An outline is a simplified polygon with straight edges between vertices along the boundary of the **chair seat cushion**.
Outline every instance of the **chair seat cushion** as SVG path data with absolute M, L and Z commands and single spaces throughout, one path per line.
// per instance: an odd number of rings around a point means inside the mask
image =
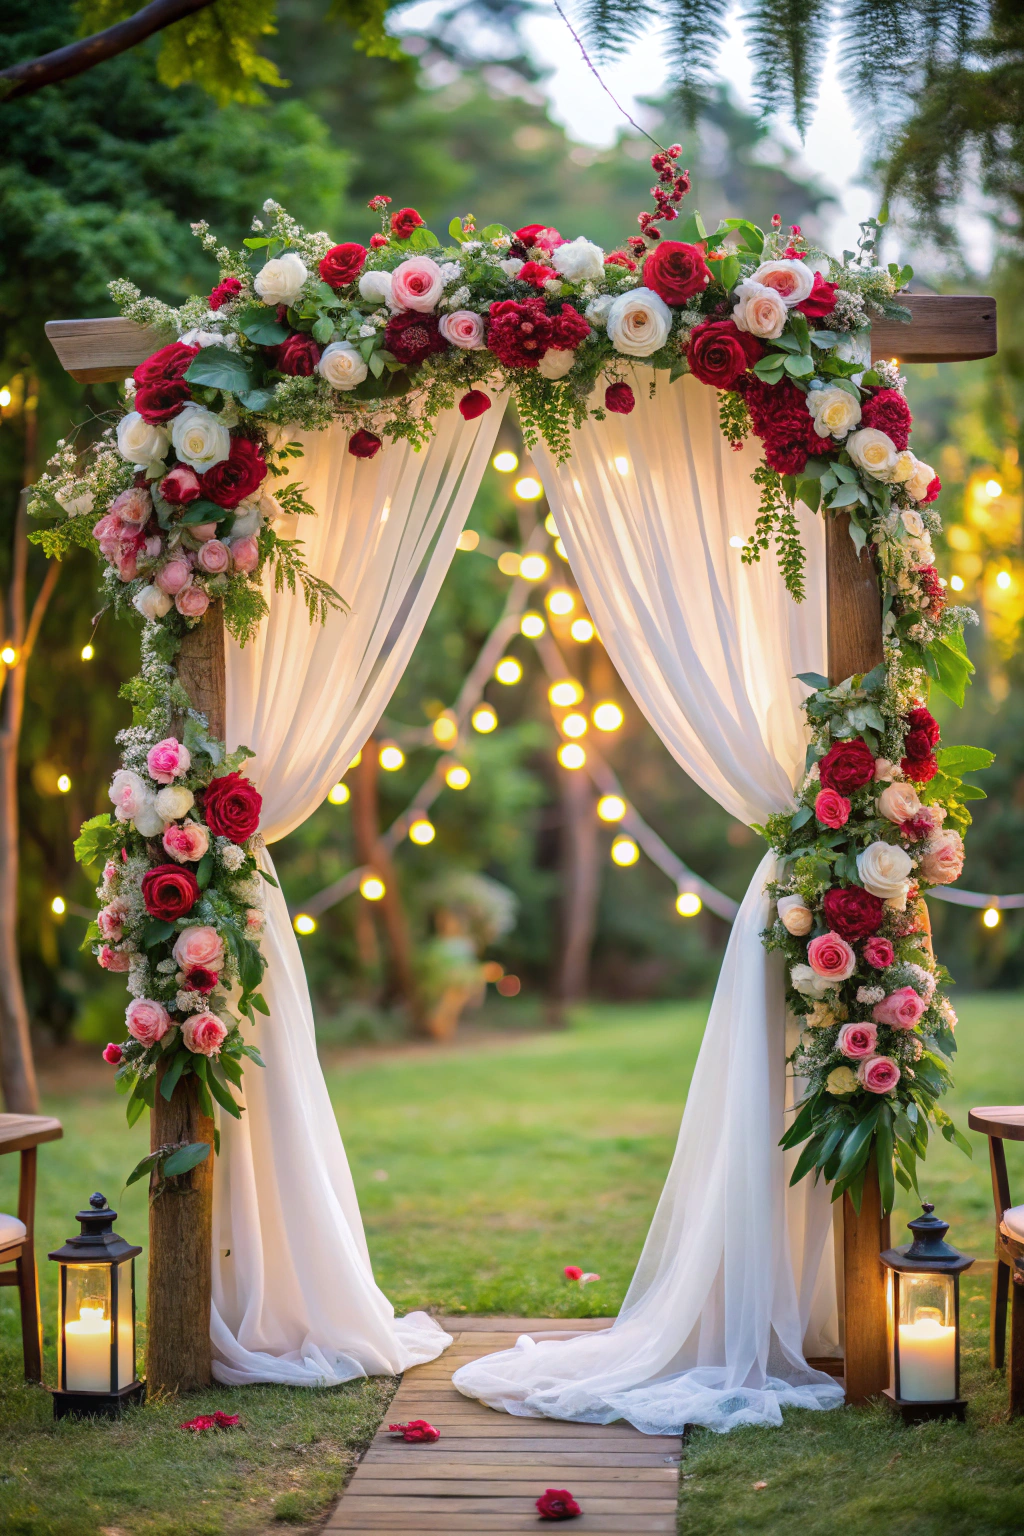
M 1018 1205 L 1003 1212 L 1003 1222 L 1010 1235 L 1020 1241 L 1024 1241 L 1024 1205 Z M 9 1218 L 0 1218 L 1 1221 Z
M 26 1227 L 17 1217 L 0 1212 L 0 1249 L 23 1240 L 26 1235 Z

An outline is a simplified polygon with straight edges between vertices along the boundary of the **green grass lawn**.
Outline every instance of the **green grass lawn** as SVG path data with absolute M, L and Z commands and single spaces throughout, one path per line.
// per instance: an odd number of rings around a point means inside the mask
M 621 1302 L 666 1172 L 706 1012 L 704 1004 L 583 1008 L 569 1030 L 472 1047 L 332 1059 L 327 1075 L 357 1182 L 378 1277 L 399 1308 L 570 1316 L 611 1314 Z M 8 1291 L 0 1294 L 0 1530 L 24 1536 L 200 1536 L 297 1528 L 322 1516 L 384 1411 L 393 1383 L 378 1380 L 329 1391 L 225 1388 L 136 1410 L 118 1425 L 53 1423 L 47 1397 L 21 1385 L 15 1311 Z M 987 1283 L 966 1282 L 966 1386 L 972 1402 L 969 1425 L 903 1431 L 874 1409 L 789 1415 L 782 1430 L 695 1435 L 684 1458 L 682 1533 L 784 1532 L 798 1519 L 802 1535 L 903 1532 L 910 1536 L 976 1536 L 1024 1531 L 1024 1425 L 1005 1425 L 1005 1384 L 986 1369 Z M 39 1235 L 43 1254 L 74 1230 L 73 1214 L 97 1187 L 119 1206 L 121 1233 L 145 1243 L 145 1197 L 136 1186 L 120 1199 L 124 1177 L 144 1148 L 146 1129 L 125 1132 L 120 1100 L 89 1088 L 47 1103 L 65 1122 L 66 1138 L 40 1152 Z M 1001 995 L 962 1000 L 956 1095 L 948 1107 L 962 1125 L 971 1103 L 1024 1102 L 1023 1000 Z M 927 1192 L 952 1224 L 951 1240 L 981 1256 L 991 1252 L 990 1197 L 984 1143 L 972 1161 L 940 1142 L 926 1166 Z M 216 1407 L 242 1414 L 244 1430 L 193 1437 L 176 1428 L 181 1420 Z M 49 1374 L 53 1380 L 54 1267 L 42 1262 Z M 598 1271 L 603 1280 L 580 1291 L 561 1277 L 567 1262 Z M 0 1160 L 0 1208 L 12 1210 L 14 1159 Z M 1023 1155 L 1010 1164 L 1024 1200 Z

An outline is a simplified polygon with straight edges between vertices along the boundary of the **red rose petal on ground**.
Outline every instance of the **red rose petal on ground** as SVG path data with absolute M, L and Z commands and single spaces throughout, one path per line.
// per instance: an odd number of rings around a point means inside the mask
M 559 1521 L 575 1518 L 582 1513 L 580 1506 L 568 1490 L 549 1488 L 535 1501 L 540 1520 Z

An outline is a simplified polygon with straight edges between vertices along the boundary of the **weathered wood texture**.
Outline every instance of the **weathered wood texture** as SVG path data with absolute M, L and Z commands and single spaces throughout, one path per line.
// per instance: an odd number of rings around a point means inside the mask
M 509 1533 L 540 1528 L 535 1501 L 548 1487 L 570 1490 L 583 1511 L 572 1523 L 573 1532 L 599 1532 L 622 1536 L 675 1532 L 681 1438 L 645 1436 L 624 1423 L 596 1426 L 511 1416 L 491 1410 L 457 1392 L 449 1379 L 456 1368 L 484 1354 L 511 1346 L 522 1331 L 535 1333 L 592 1331 L 608 1326 L 609 1319 L 536 1319 L 458 1318 L 444 1321 L 455 1342 L 439 1360 L 407 1372 L 387 1414 L 386 1423 L 424 1417 L 442 1431 L 440 1440 L 431 1444 L 408 1444 L 380 1429 L 328 1523 L 325 1531 L 410 1536 L 423 1532 Z
M 81 320 L 59 320 L 46 322 L 45 331 L 64 368 L 79 382 L 90 383 L 120 381 L 148 356 L 171 339 L 166 332 L 156 328 L 141 326 L 127 319 L 113 317 Z
M 881 597 L 873 562 L 867 547 L 858 554 L 849 532 L 849 514 L 843 511 L 826 517 L 826 564 L 828 631 L 828 671 L 830 683 L 836 685 L 855 673 L 867 672 L 883 659 Z
M 1010 1327 L 1008 1381 L 1010 1418 L 1024 1415 L 1024 1241 L 1005 1224 L 1004 1215 L 1013 1205 L 1004 1145 L 1005 1140 L 1024 1141 L 1024 1106 L 989 1106 L 972 1109 L 967 1120 L 970 1128 L 988 1136 L 995 1223 L 995 1259 L 992 1275 L 990 1329 L 990 1362 L 993 1369 L 1002 1369 L 1006 1361 L 1008 1310 Z
M 996 300 L 989 296 L 924 294 L 899 294 L 897 302 L 911 310 L 914 319 L 910 322 L 878 320 L 872 324 L 872 359 L 896 357 L 903 363 L 975 360 L 994 355 L 997 350 Z

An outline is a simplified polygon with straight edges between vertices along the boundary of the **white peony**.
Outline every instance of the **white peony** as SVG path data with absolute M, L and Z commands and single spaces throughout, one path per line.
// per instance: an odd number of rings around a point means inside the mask
M 886 433 L 874 428 L 862 428 L 851 435 L 845 446 L 853 462 L 874 478 L 883 481 L 889 481 L 898 461 L 898 452 L 892 440 Z
M 570 349 L 548 348 L 542 356 L 538 365 L 538 373 L 547 380 L 558 380 L 564 377 L 570 370 L 575 360 L 575 352 Z
M 804 996 L 817 999 L 822 998 L 827 990 L 836 984 L 834 979 L 821 975 L 810 966 L 805 964 L 799 964 L 791 967 L 790 976 L 792 987 Z
M 901 895 L 905 897 L 907 883 L 913 867 L 911 858 L 902 847 L 879 840 L 872 843 L 857 856 L 858 874 L 865 888 L 873 894 L 883 899 L 898 899 Z
M 164 822 L 178 821 L 187 814 L 194 804 L 194 797 L 191 791 L 183 785 L 171 784 L 161 789 L 157 794 L 155 800 L 155 808 Z
M 812 390 L 807 396 L 807 408 L 814 420 L 814 428 L 817 435 L 822 438 L 830 436 L 837 439 L 845 437 L 861 421 L 861 406 L 852 394 L 838 386 L 829 386 L 819 390 Z
M 908 494 L 916 500 L 921 502 L 927 494 L 929 487 L 937 475 L 931 465 L 915 459 L 915 467 L 905 483 Z
M 267 262 L 257 275 L 254 282 L 255 291 L 265 305 L 272 306 L 283 304 L 291 306 L 298 297 L 309 275 L 306 267 L 299 256 L 292 251 Z
M 162 460 L 166 455 L 169 444 L 168 432 L 162 427 L 145 422 L 139 413 L 133 411 L 125 415 L 117 425 L 117 444 L 122 457 L 134 464 L 145 464 Z
M 317 364 L 317 372 L 336 390 L 351 390 L 366 378 L 369 368 L 359 349 L 346 342 L 335 342 L 326 347 Z
M 736 301 L 733 311 L 733 319 L 738 328 L 762 339 L 775 339 L 782 334 L 787 318 L 787 307 L 785 299 L 774 289 L 748 279 L 740 283 L 734 292 Z
M 802 937 L 808 933 L 813 925 L 813 914 L 799 894 L 792 894 L 778 898 L 778 912 L 779 918 L 785 928 L 791 935 Z
M 667 340 L 672 322 L 672 311 L 661 297 L 646 287 L 638 287 L 615 298 L 607 313 L 607 333 L 617 351 L 633 356 L 647 357 L 659 350 Z
M 388 271 L 373 270 L 363 272 L 359 279 L 359 291 L 362 298 L 374 303 L 386 302 L 390 305 L 392 296 L 392 274 Z
M 178 456 L 200 473 L 229 457 L 231 440 L 228 428 L 214 415 L 204 407 L 193 405 L 187 407 L 172 421 L 171 440 Z
M 139 591 L 132 600 L 133 604 L 141 615 L 148 620 L 155 621 L 164 616 L 173 605 L 173 599 L 155 585 L 148 585 Z
M 588 304 L 583 315 L 592 326 L 602 327 L 606 325 L 608 314 L 616 298 L 611 294 L 600 294 Z
M 581 283 L 587 281 L 598 281 L 604 276 L 604 254 L 603 249 L 582 237 L 561 245 L 551 254 L 550 263 L 563 278 L 572 283 Z
M 787 307 L 792 307 L 808 298 L 813 288 L 814 271 L 800 259 L 779 259 L 763 263 L 751 276 L 750 282 L 771 288 L 778 293 Z

